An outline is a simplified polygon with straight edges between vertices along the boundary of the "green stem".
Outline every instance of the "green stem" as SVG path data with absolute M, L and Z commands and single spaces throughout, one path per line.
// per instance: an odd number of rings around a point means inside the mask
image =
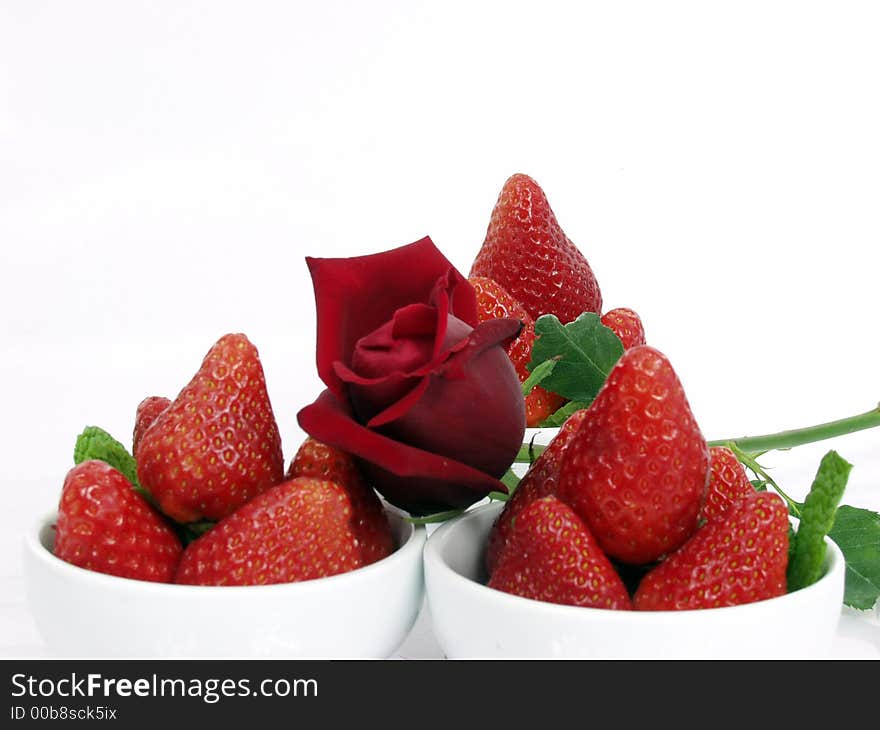
M 709 446 L 724 446 L 734 443 L 744 452 L 754 453 L 791 448 L 832 438 L 880 426 L 880 406 L 867 412 L 837 420 L 802 428 L 787 430 L 771 434 L 733 438 L 716 439 L 708 442 Z M 515 460 L 516 463 L 529 463 L 547 447 L 524 443 L 520 449 Z
M 775 481 L 757 461 L 754 454 L 742 451 L 735 442 L 728 442 L 725 446 L 731 449 L 738 460 L 755 474 L 758 478 L 771 485 L 775 491 L 779 494 L 786 503 L 789 509 L 796 517 L 800 517 L 800 510 L 796 502 L 783 491 Z
M 833 421 L 804 428 L 782 431 L 774 434 L 710 441 L 708 446 L 724 446 L 734 442 L 743 451 L 752 453 L 780 449 L 786 449 L 880 426 L 880 407 L 876 407 L 869 412 Z

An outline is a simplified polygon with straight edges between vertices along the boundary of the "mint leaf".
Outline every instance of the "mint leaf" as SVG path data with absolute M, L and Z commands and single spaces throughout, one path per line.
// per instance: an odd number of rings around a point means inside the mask
M 880 599 L 880 514 L 869 510 L 842 504 L 838 509 L 833 527 L 830 532 L 830 537 L 840 548 L 846 558 L 846 577 L 844 603 L 852 608 L 869 611 Z
M 103 461 L 122 473 L 132 485 L 133 489 L 148 501 L 152 506 L 157 507 L 149 492 L 140 484 L 137 475 L 137 467 L 135 459 L 122 444 L 101 428 L 94 426 L 87 426 L 77 438 L 74 450 L 74 463 L 78 464 L 91 459 Z
M 608 374 L 623 352 L 623 345 L 615 333 L 601 323 L 599 315 L 585 312 L 572 322 L 563 326 L 555 315 L 543 315 L 535 321 L 536 339 L 533 344 L 530 364 L 526 367 L 532 372 L 548 359 L 557 361 L 551 373 L 542 380 L 542 387 L 570 400 L 590 404 L 604 383 Z
M 824 538 L 830 532 L 835 520 L 836 510 L 844 491 L 852 466 L 834 451 L 830 451 L 823 457 L 809 493 L 800 512 L 800 520 L 795 538 L 794 548 L 787 574 L 788 592 L 795 591 L 814 583 L 820 576 L 826 548 Z
M 579 401 L 569 401 L 546 419 L 542 422 L 541 427 L 561 427 L 570 416 L 577 411 L 588 407 L 590 403 L 586 403 Z
M 125 447 L 107 432 L 97 426 L 87 426 L 77 438 L 74 450 L 74 463 L 78 464 L 91 459 L 103 461 L 119 471 L 136 487 L 140 487 L 136 472 L 137 468 L 135 460 Z

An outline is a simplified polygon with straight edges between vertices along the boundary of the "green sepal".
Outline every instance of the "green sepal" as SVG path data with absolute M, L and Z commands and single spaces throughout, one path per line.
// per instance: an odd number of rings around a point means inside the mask
M 836 511 L 845 489 L 852 466 L 834 451 L 829 451 L 822 460 L 811 488 L 800 511 L 800 520 L 794 540 L 794 548 L 787 572 L 788 591 L 792 592 L 812 584 L 820 577 L 825 555 L 826 546 L 824 540 L 831 530 L 835 520 Z
M 561 427 L 572 414 L 589 406 L 589 404 L 581 401 L 569 401 L 548 417 L 541 425 L 541 427 Z

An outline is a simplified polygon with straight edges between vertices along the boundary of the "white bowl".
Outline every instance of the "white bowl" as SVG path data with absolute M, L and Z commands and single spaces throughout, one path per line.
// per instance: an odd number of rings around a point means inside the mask
M 622 611 L 564 606 L 519 597 L 484 586 L 484 552 L 489 531 L 503 504 L 494 503 L 476 509 L 440 526 L 429 538 L 424 552 L 426 589 L 436 640 L 449 658 L 687 658 L 818 658 L 829 652 L 841 612 L 845 573 L 844 558 L 837 545 L 828 539 L 823 578 L 805 589 L 776 598 L 735 607 L 682 611 Z
M 425 529 L 406 522 L 399 511 L 387 509 L 397 548 L 389 557 L 348 573 L 303 582 L 251 587 L 212 587 L 168 585 L 115 577 L 73 566 L 52 555 L 54 514 L 40 521 L 25 539 L 24 560 L 27 599 L 33 617 L 51 652 L 82 657 L 206 657 L 377 658 L 390 656 L 405 639 L 420 610 L 423 593 L 422 553 L 426 538 Z

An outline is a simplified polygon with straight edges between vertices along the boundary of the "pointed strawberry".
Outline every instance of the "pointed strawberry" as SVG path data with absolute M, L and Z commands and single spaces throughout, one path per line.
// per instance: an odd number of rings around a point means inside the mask
M 266 388 L 264 374 L 257 350 L 243 334 L 230 334 L 221 338 L 206 355 L 198 372 L 173 402 L 144 433 L 137 450 L 138 479 L 154 498 L 163 512 L 178 522 L 221 519 L 283 479 L 283 463 L 280 436 Z
M 557 488 L 560 468 L 565 449 L 586 415 L 587 410 L 580 410 L 570 416 L 547 447 L 530 466 L 496 520 L 489 535 L 486 557 L 486 562 L 489 574 L 493 573 L 500 554 L 504 549 L 510 537 L 513 522 L 520 513 L 534 501 L 547 496 L 555 496 Z
M 634 596 L 635 607 L 640 610 L 680 610 L 740 605 L 783 595 L 786 591 L 786 571 L 788 560 L 788 538 L 789 522 L 786 507 L 777 494 L 751 492 L 736 503 L 723 515 L 705 525 L 683 546 L 645 576 Z
M 518 319 L 524 324 L 519 335 L 507 345 L 507 353 L 513 363 L 521 384 L 531 375 L 527 367 L 531 358 L 532 346 L 536 337 L 534 321 L 522 305 L 518 302 L 502 287 L 496 282 L 486 277 L 470 277 L 469 282 L 473 287 L 477 296 L 478 317 L 480 322 L 507 317 Z M 564 404 L 565 399 L 537 385 L 525 398 L 526 422 L 527 427 L 537 427 Z
M 598 283 L 585 257 L 562 230 L 543 191 L 533 179 L 523 174 L 515 174 L 505 182 L 493 211 L 484 242 L 471 268 L 470 276 L 489 277 L 506 289 L 534 319 L 543 314 L 555 314 L 564 324 L 572 321 L 585 311 L 600 312 L 602 301 Z
M 180 541 L 162 517 L 136 492 L 123 474 L 103 461 L 87 460 L 70 470 L 66 476 L 59 505 L 54 552 L 57 557 L 79 567 L 120 577 L 157 582 L 171 582 L 182 551 Z
M 394 550 L 390 525 L 386 513 L 376 492 L 366 484 L 353 458 L 341 450 L 318 441 L 310 437 L 303 442 L 291 463 L 287 473 L 287 480 L 299 477 L 311 477 L 332 482 L 344 489 L 352 505 L 352 526 L 364 566 L 387 556 Z
M 488 583 L 489 587 L 527 598 L 560 604 L 612 609 L 631 609 L 631 602 L 625 587 L 586 526 L 572 510 L 557 498 L 550 496 L 534 501 L 520 513 L 514 523 L 510 538 L 498 558 L 497 566 Z
M 136 457 L 139 445 L 144 433 L 167 408 L 172 404 L 168 398 L 156 396 L 150 396 L 141 401 L 137 407 L 132 444 L 132 454 Z
M 646 343 L 644 328 L 640 318 L 634 310 L 626 308 L 617 308 L 608 311 L 600 317 L 602 324 L 613 330 L 620 339 L 625 350 Z
M 590 407 L 584 422 L 564 451 L 558 495 L 582 517 L 608 556 L 629 563 L 649 563 L 681 546 L 695 530 L 709 475 L 709 450 L 692 413 L 680 382 L 666 356 L 645 344 L 624 352 Z
M 705 500 L 701 513 L 701 518 L 710 521 L 716 519 L 727 511 L 730 506 L 755 490 L 748 478 L 744 468 L 730 449 L 725 447 L 711 447 L 709 451 L 710 455 L 710 478 Z
M 310 477 L 297 477 L 272 487 L 221 521 L 209 531 L 187 546 L 179 565 L 175 583 L 200 585 L 257 585 L 303 581 L 351 571 L 366 564 L 359 546 L 353 504 L 346 490 L 334 482 Z

